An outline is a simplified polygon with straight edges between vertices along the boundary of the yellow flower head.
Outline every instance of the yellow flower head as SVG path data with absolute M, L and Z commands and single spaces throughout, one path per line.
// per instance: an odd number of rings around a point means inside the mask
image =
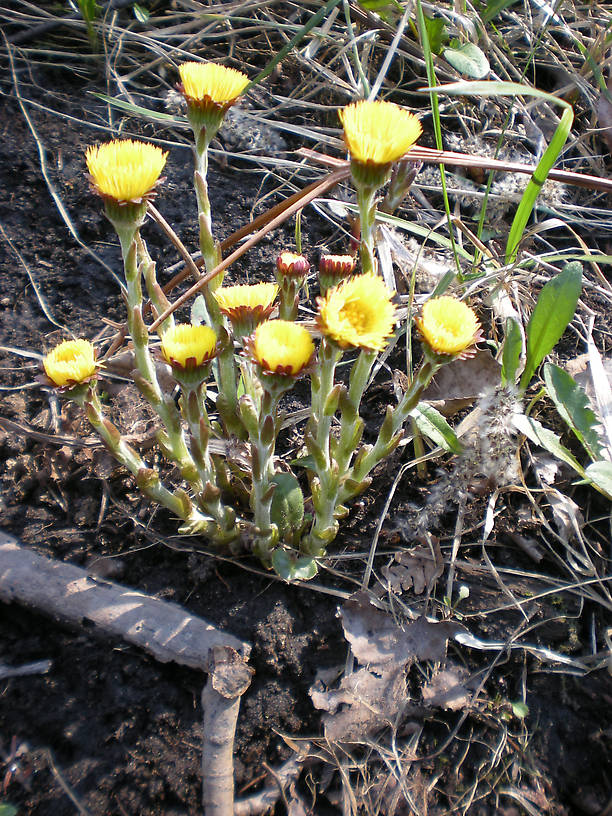
M 428 300 L 424 305 L 421 316 L 416 322 L 423 339 L 433 352 L 440 354 L 455 355 L 462 355 L 480 339 L 480 324 L 473 310 L 464 303 L 450 296 L 442 296 Z
M 422 127 L 417 117 L 395 104 L 383 101 L 362 101 L 351 104 L 338 113 L 343 126 L 345 142 L 353 160 L 363 164 L 386 165 L 398 160 L 409 150 L 422 133 Z
M 319 312 L 317 322 L 322 333 L 343 348 L 353 347 L 380 352 L 387 345 L 387 341 L 393 331 L 395 320 L 395 307 L 391 300 L 392 296 L 381 277 L 371 272 L 355 276 L 328 290 L 324 298 L 319 298 Z
M 233 323 L 245 320 L 254 320 L 254 325 L 268 318 L 273 308 L 274 302 L 278 293 L 278 285 L 273 283 L 258 283 L 260 284 L 227 286 L 218 288 L 214 294 L 221 312 L 228 317 Z
M 166 162 L 167 154 L 158 147 L 149 143 L 135 141 L 128 139 L 112 141 L 98 146 L 90 146 L 86 153 L 86 162 L 95 189 L 102 197 L 119 202 L 130 202 L 139 203 L 154 191 Z
M 217 334 L 209 327 L 204 325 L 176 324 L 165 332 L 161 341 L 162 354 L 167 362 L 175 368 L 184 369 L 190 369 L 198 367 L 209 361 L 217 355 Z
M 290 321 L 276 320 L 270 320 L 262 323 L 257 327 L 254 334 L 250 339 L 247 347 L 254 361 L 262 368 L 265 373 L 289 376 L 297 376 L 308 366 L 314 354 L 314 345 L 311 335 L 304 327 Z
M 87 340 L 79 339 L 62 342 L 44 357 L 43 364 L 46 375 L 53 384 L 60 388 L 64 388 L 87 382 L 97 371 L 94 346 Z
M 247 75 L 235 69 L 230 68 L 211 62 L 189 62 L 179 65 L 179 71 L 183 93 L 188 102 L 195 105 L 205 105 L 210 104 L 224 108 L 228 107 L 235 102 L 245 89 L 249 82 Z

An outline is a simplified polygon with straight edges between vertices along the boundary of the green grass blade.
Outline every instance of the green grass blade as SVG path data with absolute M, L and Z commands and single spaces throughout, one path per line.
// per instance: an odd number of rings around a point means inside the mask
M 555 131 L 548 147 L 539 162 L 524 192 L 514 217 L 508 237 L 506 247 L 505 264 L 513 263 L 516 259 L 521 239 L 539 193 L 566 142 L 570 132 L 574 117 L 572 109 L 566 109 L 563 113 L 559 124 Z
M 257 85 L 273 72 L 276 67 L 311 30 L 322 22 L 325 18 L 342 0 L 328 0 L 324 7 L 311 17 L 310 19 L 264 68 L 249 84 L 245 89 L 244 93 L 248 92 L 253 86 Z

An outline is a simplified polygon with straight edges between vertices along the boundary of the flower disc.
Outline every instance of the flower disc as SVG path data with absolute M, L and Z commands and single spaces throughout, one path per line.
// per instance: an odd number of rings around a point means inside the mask
M 394 103 L 382 101 L 362 101 L 349 105 L 339 112 L 339 117 L 343 125 L 345 142 L 353 160 L 364 164 L 387 165 L 401 158 L 417 140 L 422 132 L 422 127 L 417 117 Z
M 322 333 L 343 348 L 354 347 L 366 350 L 381 351 L 387 344 L 388 339 L 392 333 L 395 321 L 395 307 L 391 300 L 392 295 L 386 287 L 382 278 L 372 273 L 355 276 L 329 290 L 324 298 L 319 299 L 318 324 Z
M 88 340 L 79 339 L 62 342 L 44 357 L 43 364 L 46 375 L 55 385 L 61 388 L 78 384 L 85 382 L 96 373 L 95 348 Z
M 86 153 L 86 163 L 97 192 L 102 196 L 118 202 L 139 202 L 154 190 L 166 162 L 167 154 L 158 147 L 149 143 L 128 140 L 116 140 L 97 146 L 90 146 Z

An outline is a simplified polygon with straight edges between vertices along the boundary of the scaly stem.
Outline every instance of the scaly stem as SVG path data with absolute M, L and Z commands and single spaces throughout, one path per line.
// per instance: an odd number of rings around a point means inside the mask
M 435 374 L 444 363 L 430 360 L 426 358 L 420 368 L 402 399 L 395 409 L 389 406 L 375 445 L 362 448 L 340 490 L 339 495 L 339 503 L 343 503 L 363 491 L 369 485 L 368 476 L 373 468 L 393 451 L 401 439 L 403 425 L 410 413 L 417 405 L 423 392 Z
M 216 528 L 211 536 L 216 543 L 224 544 L 235 540 L 240 531 L 236 523 L 236 515 L 233 510 L 225 506 L 221 500 L 221 492 L 216 483 L 216 470 L 208 449 L 210 433 L 210 424 L 206 410 L 204 397 L 206 385 L 203 383 L 197 387 L 183 388 L 181 404 L 191 432 L 191 452 L 197 468 L 200 479 L 204 487 L 203 491 L 196 498 L 203 511 L 212 517 L 216 523 Z
M 206 135 L 206 131 L 202 130 L 196 141 L 195 151 L 196 163 L 194 179 L 198 208 L 198 215 L 200 231 L 200 249 L 208 273 L 220 263 L 220 254 L 212 232 L 212 219 L 207 180 L 209 138 Z M 227 431 L 239 436 L 243 436 L 243 430 L 238 421 L 237 375 L 233 345 L 230 341 L 221 351 L 214 366 L 214 371 L 219 393 L 218 409 Z M 223 319 L 213 292 L 222 282 L 222 274 L 203 287 L 202 293 L 205 301 L 209 325 L 219 334 L 223 326 Z
M 126 232 L 119 235 L 122 249 L 127 289 L 127 321 L 134 348 L 136 366 L 140 376 L 134 376 L 135 384 L 159 416 L 166 432 L 157 438 L 166 455 L 177 464 L 183 477 L 190 485 L 196 494 L 201 492 L 203 488 L 194 462 L 186 443 L 179 415 L 171 395 L 164 394 L 160 388 L 154 362 L 149 349 L 149 336 L 142 314 L 142 294 L 140 269 L 137 260 L 138 246 L 135 230 L 131 236 Z
M 171 492 L 162 484 L 157 471 L 148 467 L 136 451 L 127 444 L 114 425 L 105 419 L 94 382 L 81 403 L 86 410 L 89 422 L 102 439 L 115 459 L 135 476 L 138 487 L 148 498 L 165 507 L 189 525 L 208 531 L 210 524 L 194 507 L 184 491 Z
M 377 269 L 377 265 L 375 257 L 375 248 L 374 237 L 376 218 L 376 188 L 370 188 L 359 185 L 357 187 L 357 201 L 359 210 L 361 235 L 360 250 L 361 265 L 363 273 L 374 273 Z
M 331 422 L 339 401 L 329 397 L 333 392 L 333 373 L 340 354 L 339 349 L 334 357 L 327 341 L 323 340 L 320 354 L 322 374 L 320 380 L 313 378 L 313 417 L 316 424 L 315 438 L 308 446 L 317 466 L 317 482 L 313 482 L 312 496 L 315 516 L 310 533 L 302 542 L 302 550 L 309 555 L 324 555 L 326 545 L 334 538 L 338 531 L 337 512 L 339 506 L 338 495 L 352 455 L 361 437 L 363 423 L 359 416 L 359 407 L 377 352 L 361 352 L 352 368 L 348 393 L 338 394 L 341 411 L 341 425 L 340 438 L 336 440 L 330 439 Z
M 271 522 L 271 508 L 274 489 L 274 457 L 276 438 L 281 425 L 281 419 L 278 415 L 278 404 L 283 392 L 292 386 L 289 382 L 285 384 L 271 375 L 262 382 L 263 390 L 260 410 L 256 409 L 254 401 L 250 395 L 244 395 L 240 402 L 241 416 L 249 434 L 252 462 L 252 485 L 250 504 L 253 512 L 256 535 L 253 548 L 255 553 L 266 566 L 270 565 L 273 551 L 279 536 L 277 525 Z

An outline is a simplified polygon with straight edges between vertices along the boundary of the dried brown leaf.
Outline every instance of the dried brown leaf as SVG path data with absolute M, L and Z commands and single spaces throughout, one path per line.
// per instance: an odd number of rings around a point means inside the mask
M 463 684 L 467 676 L 467 672 L 462 667 L 454 666 L 438 672 L 427 685 L 422 688 L 423 700 L 427 705 L 454 710 L 458 710 L 467 706 L 470 700 L 469 693 Z
M 410 550 L 396 553 L 394 560 L 391 564 L 382 568 L 382 572 L 387 580 L 389 589 L 399 594 L 412 588 L 415 594 L 421 594 L 426 590 L 430 592 L 437 578 L 441 576 L 444 569 L 444 565 L 438 538 L 430 536 L 430 542 L 422 544 Z
M 445 657 L 447 640 L 459 631 L 463 631 L 463 626 L 451 621 L 431 622 L 422 617 L 402 628 L 396 622 L 391 615 L 373 606 L 367 593 L 362 591 L 354 594 L 343 606 L 340 613 L 345 636 L 351 645 L 354 655 L 361 664 L 388 668 L 392 666 L 404 667 L 416 660 L 431 660 L 442 662 Z

